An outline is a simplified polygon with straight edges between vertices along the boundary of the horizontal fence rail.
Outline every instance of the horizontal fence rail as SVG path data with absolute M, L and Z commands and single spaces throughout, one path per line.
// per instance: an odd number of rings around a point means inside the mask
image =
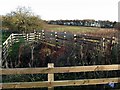
M 61 86 L 71 86 L 88 85 L 104 84 L 113 83 L 120 83 L 120 77 L 110 78 L 103 78 L 93 79 L 89 79 L 73 80 L 64 80 L 54 81 L 54 73 L 62 73 L 79 72 L 90 72 L 94 71 L 92 72 L 99 71 L 107 71 L 120 70 L 120 66 L 119 64 L 109 65 L 102 65 L 86 66 L 81 66 L 65 67 L 54 67 L 54 64 L 53 63 L 49 63 L 48 66 L 48 68 L 22 68 L 6 69 L 1 69 L 0 75 L 4 75 L 17 74 L 48 74 L 48 81 L 32 82 L 23 82 L 7 83 L 2 83 L 0 84 L 0 88 L 6 89 L 15 88 L 37 88 L 48 87 L 48 89 L 50 89 L 54 87 Z
M 73 86 L 88 85 L 92 85 L 101 84 L 116 83 L 120 82 L 120 78 L 104 78 L 102 79 L 91 79 L 77 80 L 68 80 L 56 81 L 50 82 L 46 81 L 42 82 L 26 82 L 12 83 L 5 83 L 1 85 L 0 85 L 3 89 L 10 88 L 36 88 L 51 87 L 66 86 Z
M 120 70 L 120 65 L 116 64 L 118 65 L 114 64 L 116 65 L 100 65 L 86 66 L 79 66 L 65 67 L 60 67 L 48 68 L 50 67 L 46 68 L 17 68 L 9 69 L 11 68 L 5 69 L 0 69 L 1 70 L 0 75 L 4 75 L 17 74 L 44 74 L 59 73 L 64 73 L 79 72 L 85 72 L 100 71 L 107 71 Z

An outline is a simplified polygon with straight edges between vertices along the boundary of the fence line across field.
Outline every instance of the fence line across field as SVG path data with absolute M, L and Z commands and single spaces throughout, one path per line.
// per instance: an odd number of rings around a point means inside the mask
M 99 46 L 104 49 L 105 47 L 105 42 L 108 41 L 112 44 L 112 43 L 116 43 L 117 42 L 114 36 L 114 38 L 108 38 L 96 37 L 84 35 L 77 35 L 75 34 L 70 37 L 72 38 L 67 38 L 70 36 L 66 36 L 70 34 L 65 32 L 64 33 L 63 32 L 61 36 L 60 33 L 61 32 L 45 32 L 43 29 L 42 32 L 37 32 L 26 34 L 11 34 L 6 40 L 3 44 L 2 47 L 2 64 L 4 61 L 4 63 L 7 68 L 7 58 L 9 54 L 8 54 L 10 46 L 11 48 L 13 44 L 14 46 L 14 43 L 19 42 L 23 40 L 25 42 L 29 43 L 33 42 L 37 42 L 44 43 L 48 45 L 60 48 L 60 43 L 63 44 L 66 42 L 72 43 L 76 43 L 76 42 L 80 44 L 90 44 L 96 46 L 96 45 Z
M 85 66 L 79 66 L 63 67 L 54 67 L 54 64 L 52 63 L 48 63 L 48 67 L 44 68 L 21 68 L 5 69 L 1 69 L 0 75 L 4 75 L 19 74 L 48 74 L 48 81 L 44 81 L 30 82 L 22 82 L 6 83 L 2 83 L 0 84 L 0 88 L 4 89 L 19 88 L 37 88 L 48 87 L 48 90 L 54 89 L 54 87 L 63 86 L 71 86 L 88 85 L 94 85 L 101 84 L 116 83 L 120 83 L 120 77 L 105 78 L 89 79 L 72 80 L 66 80 L 54 81 L 54 73 L 63 73 L 80 72 L 88 72 L 103 71 L 107 71 L 120 70 L 120 66 L 119 64 L 107 65 L 101 65 Z
M 105 42 L 108 41 L 111 43 L 116 43 L 117 41 L 115 37 L 109 38 L 96 37 L 92 36 L 82 35 L 78 35 L 74 34 L 72 37 L 72 39 L 67 39 L 67 34 L 65 31 L 62 36 L 60 35 L 58 34 L 60 33 L 54 32 L 50 32 L 48 33 L 43 30 L 41 31 L 43 32 L 37 32 L 26 34 L 11 34 L 6 40 L 3 44 L 2 46 L 3 58 L 4 59 L 6 59 L 8 55 L 8 50 L 14 43 L 18 42 L 22 39 L 26 41 L 27 42 L 42 41 L 47 43 L 51 43 L 54 42 L 53 44 L 59 45 L 58 44 L 58 43 L 61 39 L 63 41 L 61 42 L 66 41 L 72 42 L 77 41 L 79 43 L 90 44 L 94 45 L 94 43 L 96 43 L 95 45 L 97 44 L 98 46 L 99 44 L 103 46 L 103 47 L 105 46 Z
M 44 34 L 37 32 L 39 33 L 22 34 L 11 34 L 6 40 L 3 44 L 3 46 L 13 42 L 17 42 L 21 36 L 22 38 L 23 36 L 24 40 L 32 41 L 37 40 L 42 40 L 43 38 L 47 39 L 47 38 L 51 38 L 52 37 L 50 37 L 45 36 L 45 31 Z M 95 42 L 96 41 L 97 43 L 97 40 L 100 41 L 102 40 L 103 42 L 107 40 L 109 40 L 113 41 L 111 40 L 115 41 L 115 37 L 110 38 L 106 38 L 102 37 L 104 38 L 100 37 L 98 37 L 83 35 L 77 35 L 74 37 L 73 38 L 74 41 L 74 38 L 78 38 L 78 40 L 81 40 Z M 65 40 L 64 36 L 62 37 L 57 34 L 56 33 L 55 31 L 55 36 L 53 38 L 55 38 Z M 66 35 L 65 37 L 67 37 Z M 44 37 L 48 37 L 46 38 Z

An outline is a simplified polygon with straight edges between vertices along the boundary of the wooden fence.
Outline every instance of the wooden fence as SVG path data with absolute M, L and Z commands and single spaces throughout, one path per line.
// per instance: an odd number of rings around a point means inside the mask
M 64 80 L 54 81 L 54 74 L 57 73 L 63 73 L 80 72 L 88 72 L 105 71 L 109 71 L 120 70 L 120 66 L 119 64 L 109 65 L 101 65 L 85 66 L 80 66 L 64 67 L 54 67 L 54 64 L 52 63 L 48 63 L 48 67 L 42 68 L 17 68 L 9 69 L 11 68 L 5 69 L 1 69 L 0 75 L 4 75 L 21 74 L 48 74 L 48 81 L 44 81 L 30 82 L 22 82 L 6 83 L 2 83 L 0 84 L 0 88 L 5 89 L 10 89 L 14 88 L 12 89 L 21 88 L 39 88 L 48 87 L 49 90 L 54 89 L 54 87 L 63 86 L 71 86 L 88 85 L 94 85 L 101 84 L 116 83 L 120 83 L 120 77 L 109 78 L 105 78 L 91 79 L 74 80 Z
M 8 55 L 8 51 L 10 47 L 12 47 L 13 44 L 20 41 L 22 39 L 26 42 L 32 42 L 36 40 L 36 39 L 39 40 L 40 40 L 40 39 L 39 35 L 35 34 L 36 33 L 33 33 L 29 34 L 11 34 L 2 45 L 2 59 L 5 60 L 6 60 L 6 59 Z
M 117 41 L 115 37 L 109 38 L 96 37 L 92 36 L 83 35 L 79 35 L 73 34 L 75 35 L 71 36 L 72 40 L 71 39 L 67 39 L 67 35 L 66 37 L 67 33 L 65 32 L 61 34 L 63 35 L 61 35 L 56 32 L 50 33 L 51 32 L 47 33 L 47 32 L 45 33 L 43 29 L 42 32 L 37 32 L 26 34 L 11 34 L 2 45 L 2 55 L 3 55 L 2 59 L 4 60 L 6 59 L 8 55 L 8 51 L 10 47 L 12 47 L 13 44 L 20 41 L 21 38 L 26 42 L 41 41 L 49 43 L 52 43 L 52 39 L 55 43 L 56 42 L 59 40 L 70 41 L 70 42 L 74 41 L 73 42 L 77 40 L 79 43 L 85 43 L 89 44 L 92 43 L 96 45 L 97 44 L 103 45 L 103 47 L 105 46 L 105 42 L 108 41 L 111 43 L 116 43 Z M 68 38 L 70 36 L 69 34 Z

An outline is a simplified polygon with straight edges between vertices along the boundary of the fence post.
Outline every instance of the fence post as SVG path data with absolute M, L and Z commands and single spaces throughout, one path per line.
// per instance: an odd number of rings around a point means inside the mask
M 53 35 L 51 32 L 50 36 L 51 34 L 50 39 L 50 43 L 52 43 L 52 39 Z
M 53 82 L 54 80 L 54 73 L 52 74 L 48 74 L 48 82 Z M 54 68 L 54 63 L 48 63 L 48 68 Z M 54 90 L 54 87 L 48 87 L 48 90 Z
M 38 33 L 38 40 L 41 40 L 41 33 Z
M 28 42 L 29 40 L 29 34 L 27 32 L 26 36 L 27 34 L 26 39 Z
M 64 32 L 64 41 L 66 38 L 66 32 Z
M 55 38 L 56 48 L 58 45 L 58 35 L 56 31 L 55 33 Z
M 77 40 L 77 36 L 78 35 L 74 34 L 74 40 L 76 46 Z
M 42 39 L 45 43 L 45 32 L 46 31 L 42 30 Z
M 10 43 L 11 47 L 13 43 L 13 34 L 12 32 L 11 36 L 10 40 L 11 38 L 11 45 Z
M 34 30 L 34 38 L 33 36 L 34 40 L 33 38 L 34 42 L 37 38 L 37 33 L 35 29 Z
M 112 44 L 113 46 L 116 42 L 116 41 L 115 37 L 112 37 Z
M 104 53 L 105 47 L 105 38 L 102 38 L 102 49 Z

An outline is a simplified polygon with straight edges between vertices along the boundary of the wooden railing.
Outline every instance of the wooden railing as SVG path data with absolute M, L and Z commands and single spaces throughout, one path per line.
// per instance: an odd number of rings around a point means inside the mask
M 2 83 L 0 84 L 0 88 L 4 89 L 19 88 L 37 88 L 48 87 L 49 90 L 54 89 L 54 87 L 63 86 L 71 86 L 88 85 L 104 84 L 113 83 L 120 83 L 120 77 L 110 78 L 106 78 L 90 79 L 74 80 L 66 80 L 54 81 L 54 73 L 63 73 L 80 72 L 87 72 L 104 71 L 109 71 L 120 70 L 120 66 L 119 64 L 109 65 L 102 65 L 86 66 L 80 66 L 64 67 L 54 67 L 54 64 L 53 63 L 49 63 L 47 68 L 21 68 L 5 69 L 1 69 L 0 75 L 4 75 L 21 74 L 48 74 L 48 81 L 31 82 L 22 82 L 6 83 Z
M 22 38 L 26 41 L 30 42 L 37 41 L 37 40 L 42 41 L 46 40 L 48 42 L 53 42 L 51 41 L 53 38 L 55 43 L 57 39 L 62 40 L 64 40 L 72 42 L 72 41 L 76 40 L 81 43 L 81 42 L 84 43 L 91 44 L 92 42 L 94 46 L 94 42 L 95 44 L 96 42 L 95 46 L 97 43 L 97 45 L 99 44 L 104 46 L 106 41 L 109 41 L 111 43 L 116 43 L 117 41 L 117 39 L 115 37 L 109 38 L 96 37 L 84 35 L 76 35 L 76 34 L 70 38 L 72 38 L 72 40 L 67 39 L 66 33 L 64 33 L 61 35 L 59 35 L 59 34 L 55 32 L 54 35 L 52 32 L 52 35 L 49 31 L 45 37 L 46 32 L 45 34 L 44 29 L 42 32 L 25 34 L 11 34 L 2 45 L 2 51 L 3 57 L 1 58 L 6 59 L 8 55 L 8 51 L 9 47 L 10 47 L 15 43 L 20 41 L 20 38 Z
M 10 47 L 12 47 L 13 44 L 20 41 L 21 38 L 25 41 L 31 42 L 35 40 L 36 40 L 36 34 L 32 33 L 30 34 L 11 34 L 2 45 L 2 52 L 3 56 L 2 59 L 5 60 L 6 60 L 6 59 L 8 55 L 8 51 Z M 38 35 L 37 39 L 40 39 Z

